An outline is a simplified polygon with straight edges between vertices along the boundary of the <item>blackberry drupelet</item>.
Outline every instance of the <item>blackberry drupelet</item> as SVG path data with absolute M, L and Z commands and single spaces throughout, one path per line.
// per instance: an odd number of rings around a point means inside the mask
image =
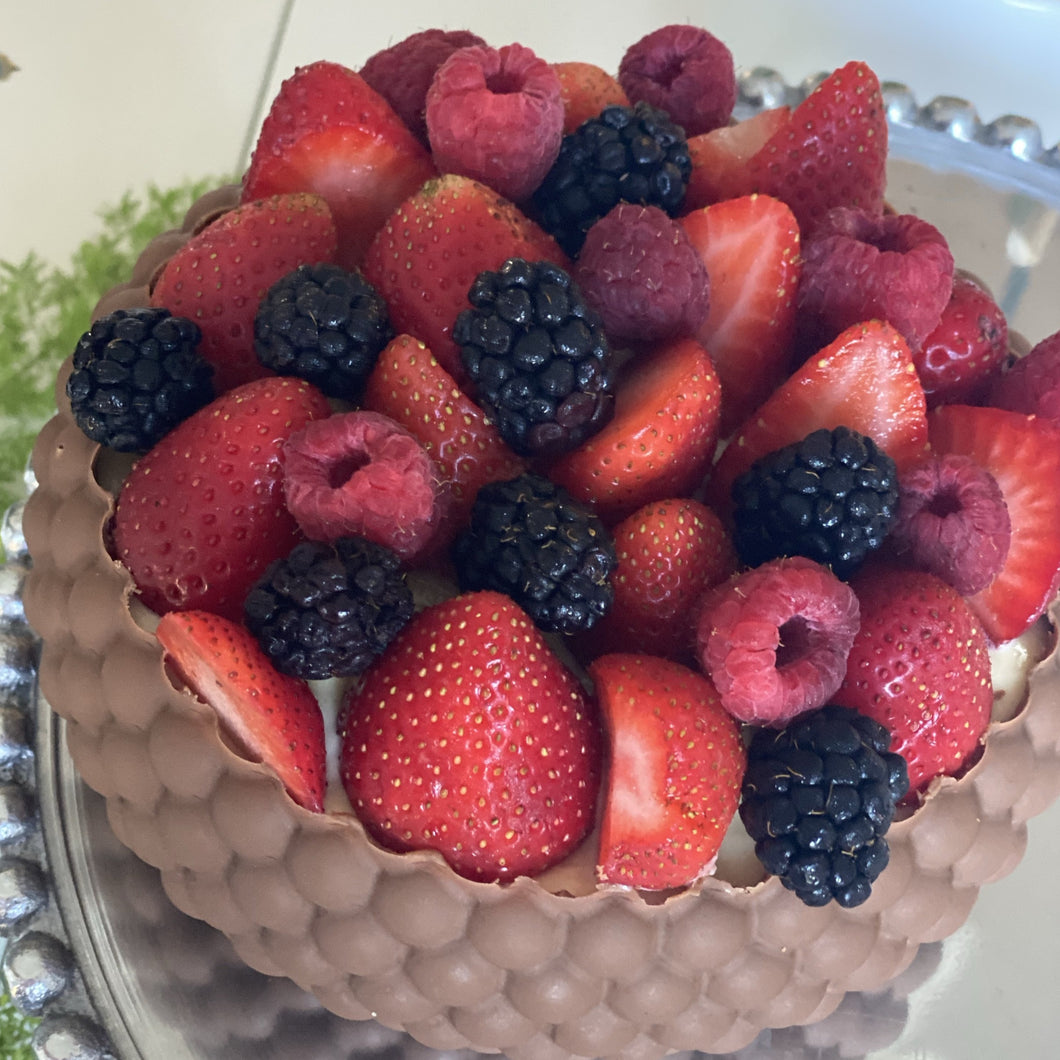
M 453 549 L 461 590 L 491 589 L 508 594 L 526 611 L 540 628 L 548 632 L 573 633 L 588 629 L 610 608 L 613 598 L 611 575 L 617 562 L 613 539 L 600 520 L 588 508 L 573 500 L 563 488 L 538 474 L 527 473 L 512 480 L 489 484 L 480 489 L 472 510 L 470 526 L 458 537 Z
M 829 567 L 841 578 L 849 577 L 870 552 L 878 548 L 896 521 L 899 491 L 896 464 L 871 439 L 845 427 L 816 430 L 799 442 L 775 451 L 758 460 L 733 486 L 735 545 L 742 561 L 752 567 L 780 556 L 803 555 Z
M 620 202 L 658 206 L 673 217 L 682 205 L 692 168 L 688 144 L 683 128 L 672 122 L 667 114 L 642 101 L 632 106 L 608 106 L 597 118 L 586 121 L 578 129 L 564 137 L 556 161 L 534 195 L 533 203 L 542 226 L 551 233 L 569 255 L 576 256 L 590 227 Z
M 503 438 L 518 454 L 552 456 L 573 449 L 605 425 L 613 413 L 614 361 L 598 314 L 587 305 L 567 272 L 555 264 L 511 258 L 497 270 L 480 272 L 468 294 L 472 307 L 459 313 L 452 333 L 474 389 L 473 397 L 495 422 Z
M 395 552 L 360 537 L 344 537 L 330 544 L 308 540 L 297 545 L 286 558 L 273 562 L 246 598 L 244 613 L 246 624 L 279 671 L 306 679 L 357 675 L 371 664 L 409 620 L 413 612 L 413 599 Z
M 873 883 L 889 862 L 889 848 L 885 837 L 898 803 L 909 787 L 905 759 L 889 751 L 890 735 L 884 726 L 854 710 L 830 704 L 797 719 L 784 730 L 758 729 L 751 740 L 739 811 L 762 865 L 809 906 L 823 906 L 833 899 L 845 908 L 859 905 L 869 897 Z
M 197 325 L 187 318 L 174 316 L 164 308 L 143 308 L 116 311 L 98 320 L 82 335 L 73 353 L 73 370 L 65 386 L 76 422 L 90 439 L 122 452 L 144 452 L 185 419 L 214 398 L 213 369 L 198 351 L 201 334 Z
M 277 281 L 262 300 L 254 321 L 254 345 L 259 360 L 267 367 L 280 374 L 306 379 L 332 398 L 356 400 L 381 351 L 393 336 L 386 304 L 374 287 L 357 272 L 349 272 L 332 263 L 303 264 Z

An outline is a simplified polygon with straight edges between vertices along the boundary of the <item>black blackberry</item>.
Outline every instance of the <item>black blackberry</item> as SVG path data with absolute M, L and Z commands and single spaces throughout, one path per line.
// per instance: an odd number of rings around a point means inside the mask
M 852 709 L 829 705 L 796 719 L 784 730 L 759 729 L 751 739 L 739 813 L 764 867 L 809 906 L 821 906 L 834 899 L 844 908 L 859 905 L 869 897 L 871 886 L 888 863 L 889 849 L 885 836 L 894 815 L 897 802 L 907 793 L 908 775 L 905 759 L 889 751 L 890 735 L 884 726 Z
M 96 321 L 80 338 L 73 353 L 73 370 L 65 386 L 76 422 L 90 439 L 122 452 L 143 452 L 194 412 L 214 399 L 213 368 L 199 353 L 200 328 L 190 319 L 171 315 L 167 309 L 143 307 L 116 311 Z
M 895 463 L 872 439 L 842 426 L 833 430 L 819 429 L 800 441 L 760 458 L 733 486 L 735 531 L 734 540 L 741 560 L 751 567 L 781 556 L 803 555 L 832 568 L 837 577 L 846 578 L 859 566 L 869 552 L 878 548 L 897 519 L 898 481 Z
M 456 539 L 454 557 L 462 590 L 492 589 L 510 595 L 543 630 L 571 634 L 591 627 L 611 606 L 613 591 L 610 578 L 617 561 L 613 538 L 591 510 L 577 502 L 562 488 L 541 475 L 527 473 L 512 480 L 485 485 L 479 492 L 473 507 L 470 526 Z
M 557 265 L 514 258 L 506 261 L 498 270 L 480 272 L 468 294 L 473 308 L 460 312 L 452 333 L 474 389 L 474 398 L 494 420 L 502 436 L 514 450 L 525 455 L 554 455 L 573 449 L 601 428 L 612 417 L 614 377 L 611 352 L 598 314 L 588 307 L 568 273 Z
M 259 361 L 279 374 L 306 379 L 332 398 L 356 400 L 381 351 L 393 336 L 385 300 L 361 274 L 327 263 L 301 265 L 271 286 L 257 310 L 254 325 L 254 345 Z
M 405 625 L 413 613 L 413 599 L 396 554 L 388 548 L 352 535 L 329 544 L 307 540 L 297 545 L 287 557 L 273 562 L 245 599 L 244 620 L 276 667 L 283 672 L 306 679 L 356 675 L 368 667 Z
M 685 132 L 663 112 L 641 100 L 633 106 L 610 106 L 563 138 L 558 157 L 532 199 L 541 225 L 553 235 L 568 254 L 576 256 L 590 227 L 620 202 L 657 206 L 673 217 L 683 203 L 692 165 Z

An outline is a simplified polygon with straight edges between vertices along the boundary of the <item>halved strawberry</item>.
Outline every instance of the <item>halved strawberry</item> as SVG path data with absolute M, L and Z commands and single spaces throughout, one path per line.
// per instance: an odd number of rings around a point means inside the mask
M 560 80 L 562 98 L 564 105 L 564 135 L 573 132 L 585 121 L 597 117 L 605 107 L 613 105 L 629 106 L 629 99 L 615 77 L 596 64 L 578 61 L 552 63 L 553 68 Z
M 319 196 L 301 193 L 274 196 L 233 208 L 193 236 L 167 261 L 151 292 L 150 303 L 196 321 L 202 332 L 201 353 L 215 368 L 214 385 L 218 393 L 254 379 L 271 375 L 254 353 L 253 324 L 259 303 L 271 285 L 301 264 L 334 261 L 337 247 L 335 223 L 326 202 Z
M 466 294 L 481 271 L 498 269 L 507 258 L 520 257 L 530 261 L 546 259 L 568 268 L 567 258 L 554 239 L 526 216 L 516 206 L 486 186 L 467 177 L 450 174 L 429 182 L 399 206 L 378 232 L 365 257 L 363 273 L 386 300 L 395 332 L 407 332 L 425 343 L 442 366 L 460 383 L 467 377 L 451 334 L 458 312 L 471 307 Z
M 724 710 L 710 680 L 681 664 L 643 654 L 608 654 L 589 666 L 610 741 L 610 765 L 597 871 L 601 882 L 651 889 L 679 888 L 709 873 L 725 833 L 735 813 L 747 761 L 738 725 Z
M 1042 613 L 1060 589 L 1060 429 L 1045 419 L 994 408 L 944 404 L 933 411 L 928 418 L 931 446 L 937 454 L 958 453 L 969 457 L 995 477 L 1008 507 L 1011 524 L 1010 547 L 1003 567 L 989 586 L 969 598 L 969 605 L 979 618 L 992 641 L 999 643 L 1020 635 Z
M 264 121 L 243 184 L 242 201 L 250 201 L 282 192 L 313 192 L 321 195 L 332 209 L 339 235 L 339 262 L 348 268 L 359 266 L 371 238 L 396 206 L 437 172 L 428 153 L 388 103 L 357 73 L 337 63 L 320 61 L 297 69 L 282 85 Z
M 847 328 L 833 343 L 807 360 L 736 430 L 710 476 L 709 492 L 719 511 L 731 508 L 731 486 L 759 458 L 805 437 L 814 430 L 844 426 L 872 438 L 895 462 L 901 472 L 923 454 L 928 438 L 925 397 L 906 342 L 894 328 L 880 321 L 870 321 Z
M 578 500 L 592 504 L 605 523 L 615 523 L 653 499 L 689 494 L 702 480 L 713 456 L 720 418 L 720 383 L 706 350 L 693 339 L 679 339 L 637 360 L 617 391 L 614 416 L 604 428 L 578 448 L 560 457 L 550 468 L 549 474 Z
M 326 789 L 326 761 L 323 717 L 319 705 L 305 682 L 278 672 L 250 632 L 236 623 L 202 610 L 166 614 L 159 622 L 156 635 L 178 675 L 196 695 L 214 709 L 224 730 L 245 756 L 269 766 L 278 775 L 292 798 L 303 807 L 321 813 Z
M 796 320 L 796 297 L 801 269 L 799 228 L 791 211 L 782 201 L 765 195 L 740 196 L 687 214 L 680 221 L 706 267 L 710 281 L 710 306 L 708 318 L 696 336 L 709 353 L 722 384 L 722 437 L 728 436 L 778 385 L 790 367 Z

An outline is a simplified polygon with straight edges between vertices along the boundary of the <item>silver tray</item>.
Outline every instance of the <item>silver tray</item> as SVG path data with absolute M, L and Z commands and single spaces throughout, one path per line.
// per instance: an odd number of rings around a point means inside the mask
M 33 1046 L 41 1060 L 212 1060 L 444 1056 L 382 1026 L 339 1020 L 287 980 L 267 978 L 243 966 L 222 934 L 179 913 L 165 898 L 156 873 L 116 842 L 106 821 L 103 801 L 79 781 L 65 748 L 62 723 L 37 693 L 35 669 L 36 642 L 21 609 L 21 585 L 28 561 L 18 505 L 5 518 L 0 537 L 8 561 L 0 570 L 0 937 L 7 936 L 2 968 L 12 997 L 23 1013 L 41 1018 Z M 1037 1012 L 1060 972 L 1060 955 L 1041 939 L 1057 934 L 1046 899 L 1060 869 L 1060 804 L 1041 816 L 1032 833 L 1032 854 L 1009 880 L 988 888 L 967 925 L 944 943 L 923 947 L 912 966 L 882 992 L 848 996 L 834 1014 L 813 1027 L 767 1031 L 732 1060 L 768 1060 L 836 1057 L 893 1060 L 909 1056 L 1054 1056 L 1048 1014 L 1031 1024 L 1020 1007 Z M 1014 330 L 1036 341 L 1060 328 L 1060 239 L 1053 239 L 1060 213 L 1060 146 L 1046 150 L 1034 123 L 1011 115 L 984 126 L 969 102 L 945 97 L 920 107 L 904 85 L 884 84 L 891 126 L 888 199 L 896 209 L 924 216 L 946 232 L 958 263 L 980 276 L 997 294 Z M 819 78 L 792 88 L 773 71 L 758 69 L 742 73 L 738 114 L 801 99 Z M 1011 900 L 1011 945 L 997 945 L 996 923 L 1010 914 L 987 901 L 995 887 Z M 947 1015 L 961 1010 L 960 1027 Z M 982 972 L 987 960 L 996 974 Z

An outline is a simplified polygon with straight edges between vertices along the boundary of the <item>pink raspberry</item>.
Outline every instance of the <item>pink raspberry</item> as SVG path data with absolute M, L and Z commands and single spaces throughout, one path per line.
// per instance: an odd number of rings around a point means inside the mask
M 911 564 L 946 581 L 963 596 L 972 595 L 990 584 L 1005 563 L 1011 539 L 1011 520 L 1001 489 L 992 474 L 967 456 L 948 454 L 941 457 L 931 458 L 901 475 L 898 519 L 891 533 L 891 540 L 900 555 L 907 552 Z
M 1041 341 L 1023 357 L 1017 360 L 995 383 L 987 400 L 988 404 L 1026 414 L 1041 416 L 1060 425 L 1060 331 Z
M 430 29 L 414 34 L 395 44 L 376 53 L 367 60 L 360 72 L 365 81 L 388 102 L 414 134 L 427 146 L 428 139 L 425 111 L 427 92 L 437 70 L 454 51 L 464 47 L 486 44 L 484 40 L 470 31 Z
M 706 30 L 696 26 L 675 24 L 662 27 L 642 38 L 628 49 L 621 60 L 617 78 L 632 104 L 642 100 L 667 112 L 689 137 L 708 132 L 728 124 L 736 101 L 736 83 L 733 55 L 725 44 Z
M 284 488 L 287 506 L 308 538 L 330 542 L 341 536 L 358 535 L 393 549 L 402 559 L 411 560 L 426 552 L 447 509 L 449 494 L 440 487 L 438 468 L 418 440 L 389 417 L 369 411 L 353 411 L 314 421 L 289 439 L 284 449 Z
M 939 322 L 953 287 L 954 259 L 944 237 L 934 226 L 911 214 L 878 216 L 856 208 L 838 207 L 829 212 L 803 244 L 803 262 L 798 301 L 799 328 L 804 340 L 813 350 L 824 346 L 849 326 L 870 319 L 884 319 L 903 335 L 914 351 Z
M 427 95 L 426 116 L 431 149 L 438 169 L 478 179 L 512 201 L 526 200 L 542 181 L 558 155 L 563 134 L 564 108 L 559 77 L 551 65 L 520 44 L 514 44 L 497 49 L 479 45 L 455 51 L 437 71 Z
M 695 335 L 707 318 L 709 306 L 709 280 L 706 268 L 683 227 L 658 207 L 624 203 L 618 205 L 589 229 L 572 275 L 587 301 L 601 316 L 608 338 L 617 346 L 627 345 L 639 348 L 680 337 Z
M 778 728 L 799 714 L 823 706 L 837 690 L 844 677 L 847 657 L 860 624 L 860 608 L 854 592 L 827 568 L 802 556 L 774 560 L 736 576 L 706 594 L 697 627 L 697 646 L 700 663 L 713 680 L 725 708 L 739 721 Z

